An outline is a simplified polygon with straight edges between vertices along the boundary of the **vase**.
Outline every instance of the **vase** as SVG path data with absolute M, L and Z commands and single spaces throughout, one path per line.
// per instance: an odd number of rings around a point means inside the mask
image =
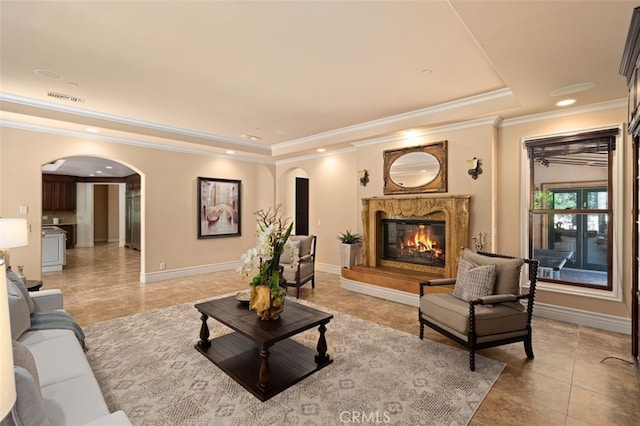
M 342 243 L 340 244 L 341 264 L 342 268 L 352 268 L 356 263 L 359 253 L 360 255 L 361 245 L 359 244 L 351 244 Z
M 283 296 L 279 299 L 273 296 L 268 285 L 259 284 L 255 286 L 251 287 L 249 309 L 256 311 L 261 320 L 277 320 L 284 309 L 284 303 L 285 297 Z

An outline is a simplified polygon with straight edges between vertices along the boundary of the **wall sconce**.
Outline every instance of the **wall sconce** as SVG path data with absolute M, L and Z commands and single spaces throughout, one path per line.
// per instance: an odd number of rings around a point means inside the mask
M 485 240 L 485 234 L 481 232 L 472 236 L 472 239 L 474 243 L 475 250 L 478 252 L 483 251 L 484 246 L 486 245 Z
M 471 160 L 467 160 L 468 173 L 474 180 L 478 178 L 478 175 L 482 174 L 481 161 L 481 160 L 475 157 Z
M 369 175 L 367 170 L 365 168 L 364 170 L 358 171 L 358 176 L 360 183 L 362 186 L 366 186 L 369 182 Z

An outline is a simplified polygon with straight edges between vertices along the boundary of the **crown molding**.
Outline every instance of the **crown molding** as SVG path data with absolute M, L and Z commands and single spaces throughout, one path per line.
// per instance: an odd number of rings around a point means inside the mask
M 374 128 L 391 124 L 399 124 L 407 120 L 424 119 L 430 116 L 447 111 L 469 106 L 475 104 L 512 96 L 511 89 L 502 89 L 466 98 L 445 103 L 438 105 L 379 119 L 341 128 L 273 145 L 273 151 L 291 148 L 332 137 L 344 136 L 350 133 Z
M 173 145 L 165 145 L 157 143 L 116 137 L 89 133 L 53 127 L 13 121 L 7 120 L 0 120 L 0 127 L 4 127 L 43 133 L 74 137 L 105 142 L 134 146 L 152 149 L 219 158 L 224 158 L 253 163 L 273 165 L 275 161 L 271 160 L 257 159 L 246 157 L 217 153 L 199 149 L 180 147 Z
M 263 145 L 233 138 L 201 132 L 150 122 L 128 118 L 70 106 L 60 105 L 29 98 L 22 97 L 4 93 L 0 93 L 0 103 L 16 104 L 28 107 L 41 109 L 93 119 L 102 120 L 107 122 L 130 126 L 142 129 L 149 129 L 158 132 L 167 133 L 174 136 L 170 137 L 180 136 L 201 139 L 212 143 L 225 143 L 255 150 L 263 151 L 263 155 L 269 155 L 272 149 Z

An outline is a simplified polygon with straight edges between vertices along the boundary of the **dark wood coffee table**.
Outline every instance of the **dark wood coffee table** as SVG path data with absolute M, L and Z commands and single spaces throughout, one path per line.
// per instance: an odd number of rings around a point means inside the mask
M 195 304 L 196 309 L 201 313 L 200 341 L 194 347 L 261 401 L 265 401 L 333 362 L 327 351 L 327 345 L 325 337 L 326 326 L 334 316 L 287 299 L 283 313 L 275 320 L 261 320 L 254 311 L 248 310 L 248 304 L 239 302 L 234 296 Z M 297 342 L 289 337 L 318 326 L 319 338 L 315 350 Z M 210 333 L 207 323 L 207 318 L 213 318 L 235 331 L 210 340 Z

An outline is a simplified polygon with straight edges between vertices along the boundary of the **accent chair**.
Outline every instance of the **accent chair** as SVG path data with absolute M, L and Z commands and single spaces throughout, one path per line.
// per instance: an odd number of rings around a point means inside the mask
M 315 265 L 316 235 L 293 235 L 289 237 L 297 248 L 299 259 L 297 267 L 292 267 L 291 256 L 284 252 L 280 260 L 280 264 L 283 268 L 283 275 L 286 281 L 287 287 L 296 287 L 296 298 L 299 298 L 300 291 L 300 287 L 310 281 L 312 288 L 315 288 Z
M 421 282 L 419 286 L 420 301 L 419 306 L 420 340 L 424 338 L 424 327 L 427 326 L 455 341 L 469 350 L 469 369 L 475 372 L 475 351 L 482 349 L 523 341 L 527 358 L 534 358 L 532 347 L 532 330 L 531 325 L 537 277 L 538 261 L 490 253 L 474 252 L 466 248 L 459 261 L 457 278 L 434 279 Z M 521 294 L 520 280 L 523 266 L 527 264 L 529 291 L 525 294 Z M 425 287 L 455 285 L 452 293 L 425 293 Z

